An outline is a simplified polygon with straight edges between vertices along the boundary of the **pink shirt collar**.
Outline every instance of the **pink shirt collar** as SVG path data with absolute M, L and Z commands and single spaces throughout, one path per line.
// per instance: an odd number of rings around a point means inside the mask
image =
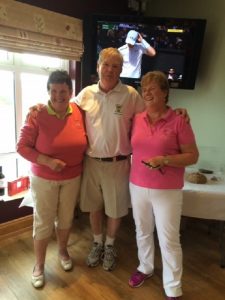
M 162 120 L 167 121 L 171 118 L 174 113 L 174 112 L 171 107 L 168 107 L 168 109 L 165 115 L 160 118 L 157 122 L 157 123 L 161 121 Z M 142 114 L 143 114 L 143 119 L 145 119 L 145 121 L 149 123 L 146 109 Z

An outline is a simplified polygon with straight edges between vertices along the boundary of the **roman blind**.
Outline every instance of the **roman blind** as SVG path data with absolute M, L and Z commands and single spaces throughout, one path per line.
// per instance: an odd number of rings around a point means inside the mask
M 83 51 L 83 43 L 82 20 L 36 7 L 26 4 L 11 0 L 0 0 L 0 48 L 10 51 L 17 52 L 23 52 L 40 54 L 58 57 L 65 59 L 80 61 Z

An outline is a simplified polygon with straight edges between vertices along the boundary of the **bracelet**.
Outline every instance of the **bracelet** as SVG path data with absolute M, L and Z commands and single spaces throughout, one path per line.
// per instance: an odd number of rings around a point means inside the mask
M 147 50 L 150 46 L 150 45 L 146 40 L 142 39 L 141 43 Z

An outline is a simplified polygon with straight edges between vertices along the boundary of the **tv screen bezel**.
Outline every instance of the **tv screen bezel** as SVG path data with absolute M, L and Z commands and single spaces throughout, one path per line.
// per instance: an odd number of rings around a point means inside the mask
M 171 82 L 169 87 L 179 89 L 194 89 L 196 81 L 203 42 L 206 25 L 206 19 L 186 18 L 162 17 L 146 17 L 134 15 L 104 15 L 94 14 L 94 15 L 85 17 L 83 23 L 84 53 L 81 60 L 82 82 L 82 88 L 88 85 L 95 83 L 97 80 L 97 73 L 96 69 L 97 63 L 97 26 L 98 22 L 118 22 L 138 24 L 139 23 L 148 25 L 157 24 L 161 25 L 170 23 L 171 24 L 176 24 L 182 26 L 186 24 L 194 29 L 193 35 L 193 40 L 190 46 L 189 53 L 185 58 L 186 59 L 184 67 L 184 74 L 182 82 L 177 86 Z M 141 81 L 133 78 L 122 78 L 123 82 L 132 85 L 136 88 L 138 88 Z

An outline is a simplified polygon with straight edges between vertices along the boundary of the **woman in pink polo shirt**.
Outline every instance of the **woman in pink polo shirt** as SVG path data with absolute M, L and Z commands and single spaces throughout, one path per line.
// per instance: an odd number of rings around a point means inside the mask
M 70 103 L 70 99 L 72 95 L 72 83 L 71 79 L 66 71 L 57 70 L 51 73 L 47 83 L 47 88 L 50 98 L 47 105 L 42 106 L 40 110 L 29 115 L 21 131 L 19 140 L 17 146 L 18 153 L 26 159 L 31 162 L 31 192 L 34 203 L 34 222 L 33 229 L 34 249 L 36 260 L 32 275 L 32 283 L 35 288 L 41 288 L 44 284 L 44 268 L 47 246 L 55 226 L 57 236 L 59 261 L 62 268 L 66 271 L 72 270 L 73 262 L 67 250 L 67 244 L 72 223 L 74 210 L 79 193 L 83 159 L 87 144 L 82 112 L 75 103 Z
M 155 224 L 156 226 L 162 258 L 163 268 L 163 285 L 167 299 L 181 299 L 182 291 L 181 283 L 182 269 L 182 252 L 179 233 L 182 204 L 182 189 L 184 181 L 184 172 L 185 166 L 196 163 L 198 158 L 198 151 L 191 126 L 181 116 L 176 114 L 167 104 L 169 91 L 169 86 L 167 78 L 162 72 L 154 71 L 146 74 L 141 80 L 142 94 L 146 107 L 144 112 L 136 115 L 133 124 L 131 141 L 133 153 L 130 177 L 130 189 L 134 220 L 136 227 L 136 235 L 138 250 L 139 265 L 136 271 L 130 278 L 129 283 L 130 287 L 138 287 L 148 278 L 153 275 L 154 269 L 154 237 L 153 235 Z

